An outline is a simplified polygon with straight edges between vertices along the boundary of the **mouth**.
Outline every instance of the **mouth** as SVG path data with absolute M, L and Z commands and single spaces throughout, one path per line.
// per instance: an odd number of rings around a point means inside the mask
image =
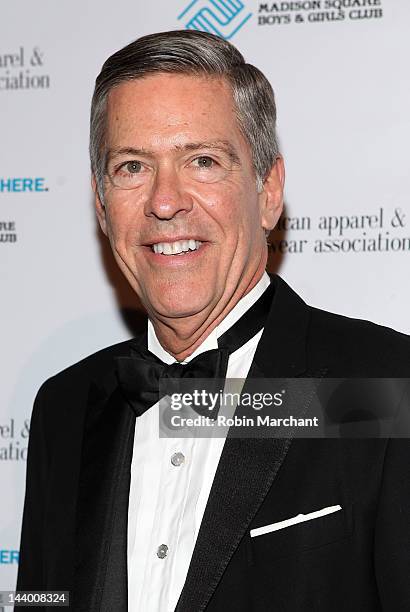
M 155 243 L 150 245 L 153 253 L 168 256 L 182 255 L 186 255 L 199 250 L 203 243 L 204 242 L 191 238 L 187 239 L 179 240 L 171 242 L 161 242 Z

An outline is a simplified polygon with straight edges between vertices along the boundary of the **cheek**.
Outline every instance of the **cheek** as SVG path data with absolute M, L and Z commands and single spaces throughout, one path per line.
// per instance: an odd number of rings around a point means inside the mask
M 138 226 L 136 206 L 131 205 L 127 202 L 112 202 L 108 205 L 107 226 L 108 234 L 111 244 L 115 244 L 118 248 L 121 244 L 122 248 L 130 246 L 127 243 L 136 241 L 136 229 Z
M 251 197 L 255 198 L 253 194 L 247 198 L 247 192 L 245 187 L 232 180 L 219 183 L 196 186 L 195 189 L 190 190 L 191 195 L 198 204 L 202 210 L 207 215 L 217 224 L 226 236 L 237 234 L 240 230 L 241 226 L 249 224 L 249 217 L 255 217 L 256 210 L 251 212 Z

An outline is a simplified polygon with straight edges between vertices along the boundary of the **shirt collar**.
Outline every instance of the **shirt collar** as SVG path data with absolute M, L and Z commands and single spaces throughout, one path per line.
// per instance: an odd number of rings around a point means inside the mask
M 195 357 L 205 351 L 218 348 L 217 338 L 230 328 L 257 300 L 263 293 L 270 283 L 269 275 L 265 271 L 258 283 L 243 297 L 239 301 L 218 325 L 210 333 L 196 350 L 182 363 L 187 363 Z M 154 354 L 166 364 L 170 364 L 175 362 L 175 358 L 166 351 L 160 343 L 155 333 L 154 327 L 149 319 L 148 321 L 148 350 Z

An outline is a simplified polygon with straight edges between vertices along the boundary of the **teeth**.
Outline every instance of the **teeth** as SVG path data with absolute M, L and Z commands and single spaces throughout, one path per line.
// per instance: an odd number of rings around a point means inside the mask
M 198 250 L 202 243 L 203 242 L 192 239 L 187 240 L 177 241 L 170 243 L 159 243 L 152 245 L 152 249 L 155 253 L 160 254 L 169 255 L 185 253 L 189 251 Z

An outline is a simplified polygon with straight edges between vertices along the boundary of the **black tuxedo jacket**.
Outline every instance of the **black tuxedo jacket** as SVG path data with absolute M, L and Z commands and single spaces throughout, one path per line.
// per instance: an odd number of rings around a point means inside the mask
M 248 612 L 365 612 L 410 610 L 410 440 L 246 439 L 227 438 L 208 501 L 177 612 L 223 611 Z M 127 606 L 126 526 L 129 484 L 135 416 L 118 389 L 113 358 L 125 353 L 130 341 L 102 350 L 46 381 L 38 393 L 32 416 L 19 570 L 17 589 L 71 591 L 71 610 L 89 612 L 126 612 Z M 250 375 L 267 377 L 328 376 L 408 377 L 410 369 L 410 338 L 380 326 L 327 313 L 307 306 L 280 277 L 274 277 L 275 292 L 269 317 L 255 355 Z M 251 539 L 250 530 L 338 504 L 340 511 Z

